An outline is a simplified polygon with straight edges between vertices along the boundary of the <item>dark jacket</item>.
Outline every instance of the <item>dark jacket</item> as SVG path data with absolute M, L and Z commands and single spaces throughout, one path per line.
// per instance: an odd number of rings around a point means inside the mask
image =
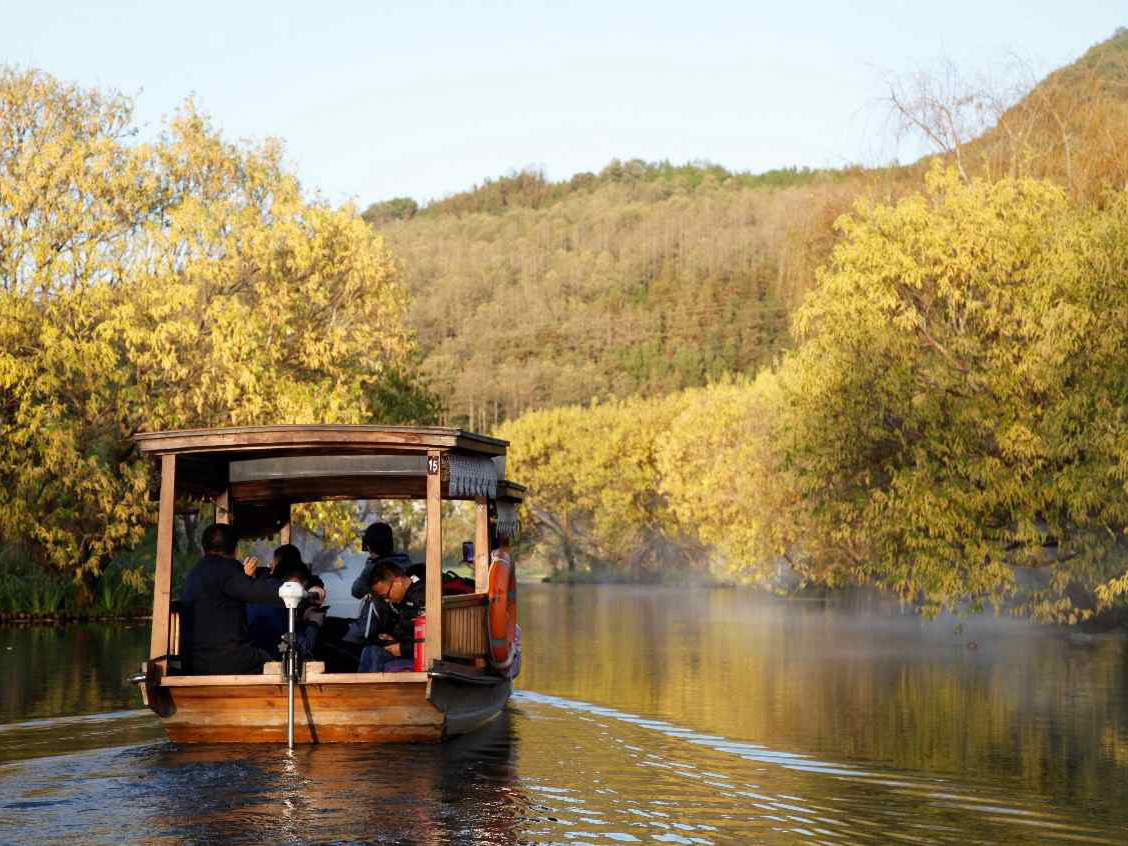
M 420 580 L 412 583 L 399 603 L 387 603 L 388 611 L 386 632 L 392 635 L 400 645 L 400 657 L 411 659 L 414 653 L 414 620 L 425 611 L 426 590 L 424 581 Z
M 249 637 L 252 644 L 270 654 L 273 661 L 281 658 L 279 647 L 283 636 L 289 630 L 289 612 L 284 606 L 249 603 L 246 610 Z M 320 635 L 320 624 L 304 620 L 304 611 L 310 607 L 308 600 L 303 600 L 295 612 L 295 630 L 297 646 L 304 657 L 309 658 L 313 656 Z M 325 589 L 324 581 L 314 574 L 304 588 L 308 590 L 316 586 Z M 269 571 L 260 567 L 254 577 L 256 581 L 269 578 Z
M 277 593 L 281 582 L 274 579 L 256 579 L 246 576 L 239 561 L 219 555 L 205 555 L 187 576 L 181 596 L 181 622 L 182 658 L 186 672 L 197 674 L 233 674 L 261 672 L 263 664 L 271 656 L 251 644 L 247 628 L 246 605 L 251 602 L 274 606 L 284 606 Z
M 249 637 L 252 644 L 270 654 L 273 661 L 281 658 L 279 647 L 283 637 L 289 630 L 289 612 L 285 607 L 271 606 L 251 602 L 247 607 L 247 620 Z M 295 611 L 295 625 L 296 643 L 301 654 L 306 658 L 313 657 L 321 627 L 316 623 L 303 620 L 303 613 L 306 607 L 305 603 Z
M 390 560 L 404 569 L 411 564 L 410 557 L 403 553 L 394 553 L 387 556 L 369 556 L 361 572 L 351 585 L 351 592 L 354 598 L 363 599 L 357 617 L 350 625 L 343 639 L 349 643 L 366 645 L 377 642 L 377 636 L 382 632 L 387 632 L 390 621 L 387 601 L 371 595 L 371 578 L 377 563 L 383 560 Z
M 350 623 L 347 631 L 343 638 L 344 642 L 365 645 L 376 642 L 378 634 L 387 628 L 388 603 L 383 599 L 367 594 L 361 604 L 357 618 Z
M 346 642 L 366 645 L 373 644 L 387 645 L 388 641 L 380 641 L 379 634 L 390 634 L 401 647 L 401 657 L 411 658 L 414 644 L 414 619 L 425 611 L 425 581 L 414 581 L 399 603 L 390 603 L 383 599 L 368 595 L 362 603 L 358 617 L 350 626 L 344 638 Z

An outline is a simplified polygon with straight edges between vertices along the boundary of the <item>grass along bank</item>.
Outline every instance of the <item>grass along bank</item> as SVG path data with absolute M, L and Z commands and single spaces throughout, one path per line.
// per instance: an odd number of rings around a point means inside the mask
M 0 548 L 0 622 L 45 623 L 65 621 L 115 621 L 145 618 L 151 615 L 152 593 L 152 571 L 155 558 L 155 533 L 151 531 L 145 541 L 136 548 L 120 555 L 106 568 L 93 590 L 85 595 L 78 583 L 64 574 L 52 572 L 36 562 L 21 548 L 14 546 Z M 186 572 L 185 561 L 178 560 L 174 571 L 181 575 Z M 178 558 L 185 556 L 194 560 L 196 556 L 190 553 L 178 553 Z

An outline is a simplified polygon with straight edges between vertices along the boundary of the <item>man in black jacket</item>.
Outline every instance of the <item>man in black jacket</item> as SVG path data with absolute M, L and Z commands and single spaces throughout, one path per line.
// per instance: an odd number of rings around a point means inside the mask
M 373 596 L 386 602 L 387 612 L 378 638 L 379 644 L 366 646 L 361 654 L 359 672 L 382 672 L 407 670 L 412 667 L 414 652 L 414 620 L 425 611 L 425 583 L 406 575 L 401 567 L 392 561 L 384 560 L 376 564 L 371 574 L 371 592 Z
M 273 578 L 255 579 L 245 573 L 245 564 L 234 558 L 238 537 L 232 525 L 214 524 L 204 530 L 202 541 L 205 555 L 187 576 L 181 598 L 182 643 L 186 670 L 193 674 L 232 674 L 261 673 L 263 664 L 271 658 L 266 652 L 252 645 L 248 634 L 246 604 L 253 603 L 282 606 L 283 602 L 278 595 L 280 582 Z
M 410 557 L 404 553 L 393 553 L 393 536 L 391 528 L 387 523 L 375 522 L 368 526 L 363 536 L 362 547 L 369 555 L 364 567 L 351 586 L 351 592 L 354 597 L 362 600 L 357 618 L 352 622 L 343 638 L 342 648 L 358 660 L 363 647 L 375 641 L 381 631 L 386 631 L 391 617 L 385 599 L 375 595 L 372 590 L 376 568 L 383 562 L 389 561 L 399 566 L 402 571 L 411 565 Z
M 403 569 L 411 566 L 411 558 L 405 553 L 395 553 L 392 529 L 386 522 L 373 522 L 364 532 L 361 549 L 369 553 L 368 558 L 361 572 L 354 581 L 351 587 L 352 596 L 357 599 L 364 599 L 369 596 L 374 569 L 379 561 L 390 559 Z

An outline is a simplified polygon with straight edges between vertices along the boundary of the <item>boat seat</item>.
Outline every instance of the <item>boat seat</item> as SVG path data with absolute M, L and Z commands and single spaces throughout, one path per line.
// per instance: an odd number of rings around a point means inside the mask
M 320 675 L 325 673 L 325 663 L 322 661 L 306 661 L 303 665 L 305 674 L 310 675 L 316 674 Z M 282 671 L 282 666 L 281 662 L 275 661 L 264 663 L 263 672 L 264 675 L 281 675 Z

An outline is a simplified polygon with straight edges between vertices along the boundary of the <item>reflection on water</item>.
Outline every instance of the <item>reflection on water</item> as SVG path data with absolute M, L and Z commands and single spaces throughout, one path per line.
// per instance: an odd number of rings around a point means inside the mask
M 1128 649 L 1119 637 L 1066 636 L 1016 620 L 988 618 L 965 621 L 959 632 L 954 621 L 927 622 L 884 605 L 861 608 L 763 599 L 734 590 L 645 592 L 625 589 L 525 591 L 521 613 L 545 635 L 530 638 L 521 684 L 527 689 L 675 720 L 696 728 L 821 757 L 937 773 L 1013 779 L 1027 789 L 1099 795 L 1113 785 L 1128 791 Z
M 37 626 L 0 626 L 0 724 L 50 717 L 88 714 L 140 706 L 139 696 L 135 688 L 127 685 L 125 678 L 137 671 L 148 655 L 149 625 L 144 624 L 88 624 Z
M 1128 843 L 1128 708 L 1125 643 L 1115 638 L 1063 637 L 1012 621 L 974 620 L 957 632 L 952 622 L 928 624 L 885 607 L 848 608 L 764 599 L 733 591 L 690 592 L 524 585 L 521 610 L 526 657 L 518 691 L 505 718 L 469 737 L 436 747 L 238 747 L 179 747 L 164 741 L 158 723 L 145 712 L 119 710 L 137 696 L 121 682 L 143 655 L 148 630 L 1 630 L 0 749 L 0 842 L 191 842 L 566 843 Z M 75 719 L 74 714 L 116 712 Z
M 582 827 L 589 842 L 608 842 L 631 833 L 642 841 L 687 843 L 768 842 L 810 839 L 824 843 L 885 843 L 893 840 L 923 843 L 1077 842 L 1122 843 L 1118 828 L 1096 827 L 1074 814 L 1058 812 L 1042 801 L 1021 798 L 990 783 L 973 785 L 916 773 L 864 768 L 773 749 L 585 703 L 526 693 L 521 699 L 575 713 L 582 725 L 568 730 L 576 759 L 590 761 L 577 776 L 553 777 L 550 786 L 539 786 L 550 819 L 573 831 Z M 545 827 L 540 833 L 550 842 L 559 832 Z M 560 754 L 560 748 L 546 737 L 549 754 Z M 607 784 L 609 789 L 591 790 L 593 784 Z
M 516 787 L 514 732 L 508 714 L 481 731 L 444 745 L 373 748 L 343 745 L 296 748 L 292 753 L 281 747 L 220 747 L 178 747 L 165 742 L 26 761 L 0 770 L 0 843 L 34 839 L 38 842 L 119 843 L 140 840 L 154 844 L 193 842 L 240 843 L 342 842 L 517 844 L 517 828 L 526 818 L 523 795 Z
M 130 710 L 89 715 L 38 720 L 0 725 L 0 763 L 31 758 L 71 754 L 85 750 L 111 746 L 163 740 L 165 732 L 149 710 Z

